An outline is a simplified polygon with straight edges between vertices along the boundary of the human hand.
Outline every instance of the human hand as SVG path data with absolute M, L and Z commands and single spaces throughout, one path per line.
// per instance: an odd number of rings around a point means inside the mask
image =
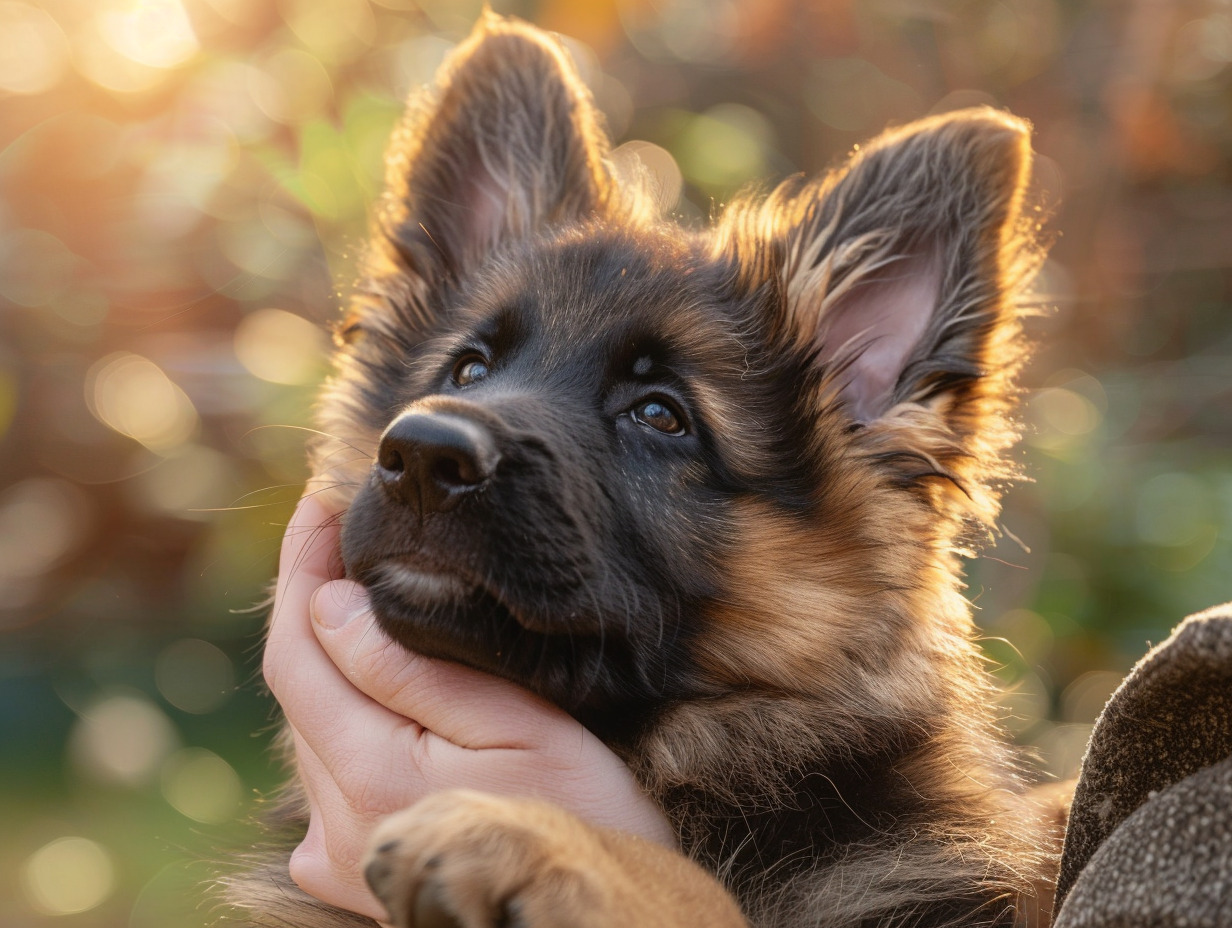
M 310 487 L 291 520 L 283 542 L 276 597 L 264 659 L 265 680 L 283 708 L 294 743 L 297 767 L 311 807 L 308 834 L 291 858 L 291 877 L 303 890 L 326 902 L 379 920 L 385 911 L 365 885 L 358 865 L 372 829 L 385 816 L 439 790 L 456 787 L 549 800 L 593 824 L 624 830 L 674 847 L 675 837 L 659 810 L 640 789 L 626 765 L 570 715 L 512 683 L 459 665 L 410 653 L 388 639 L 376 624 L 362 587 L 351 581 L 330 579 L 342 575 L 338 559 L 339 517 Z

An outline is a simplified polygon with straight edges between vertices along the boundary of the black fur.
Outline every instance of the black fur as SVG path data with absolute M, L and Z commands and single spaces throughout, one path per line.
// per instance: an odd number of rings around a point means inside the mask
M 349 575 L 368 584 L 384 629 L 411 648 L 507 676 L 571 710 L 605 738 L 635 734 L 655 705 L 704 695 L 707 686 L 692 665 L 690 643 L 723 588 L 723 566 L 737 538 L 726 530 L 732 501 L 754 495 L 793 518 L 813 519 L 821 502 L 819 463 L 794 451 L 803 446 L 799 386 L 818 376 L 808 357 L 794 358 L 790 346 L 770 343 L 764 292 L 740 293 L 733 268 L 696 250 L 597 224 L 505 247 L 461 286 L 440 292 L 430 315 L 437 322 L 422 340 L 403 346 L 376 340 L 360 352 L 375 425 L 390 422 L 400 410 L 424 399 L 479 421 L 495 435 L 502 462 L 488 485 L 447 512 L 422 512 L 391 502 L 376 477 L 358 494 L 345 520 L 343 550 Z M 725 438 L 697 398 L 698 389 L 739 397 L 752 429 L 772 436 L 766 455 L 751 463 L 726 452 Z M 378 566 L 390 557 L 464 578 L 468 590 L 454 603 L 415 601 L 382 582 Z M 673 397 L 688 420 L 686 435 L 664 435 L 634 420 L 632 410 L 648 397 Z M 489 359 L 490 373 L 482 382 L 458 387 L 450 378 L 456 360 L 477 351 Z

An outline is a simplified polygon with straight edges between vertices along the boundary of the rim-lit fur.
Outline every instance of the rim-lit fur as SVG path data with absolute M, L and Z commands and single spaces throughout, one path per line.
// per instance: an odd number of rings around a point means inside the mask
M 789 178 L 764 197 L 739 198 L 708 231 L 686 231 L 657 216 L 651 184 L 618 182 L 591 98 L 558 44 L 530 27 L 488 15 L 445 65 L 435 88 L 416 96 L 390 150 L 388 191 L 376 215 L 371 250 L 338 340 L 337 368 L 323 395 L 312 469 L 346 503 L 364 490 L 381 432 L 408 403 L 440 403 L 416 373 L 468 311 L 524 292 L 572 294 L 577 313 L 600 313 L 611 293 L 593 283 L 607 262 L 622 269 L 609 283 L 641 306 L 673 357 L 703 360 L 687 389 L 707 442 L 679 479 L 695 496 L 670 497 L 670 550 L 692 550 L 705 583 L 649 603 L 666 658 L 628 628 L 630 660 L 646 680 L 670 671 L 673 682 L 613 728 L 612 743 L 677 828 L 683 851 L 720 876 L 756 925 L 1006 925 L 1049 864 L 1039 823 L 1027 805 L 1015 756 L 996 727 L 993 684 L 981 665 L 959 566 L 961 555 L 995 528 L 1001 490 L 1012 477 L 1014 377 L 1022 361 L 1022 295 L 1041 257 L 1022 205 L 1030 164 L 1028 127 L 1005 113 L 982 108 L 937 116 L 885 133 L 821 179 Z M 251 876 L 232 880 L 230 897 L 259 924 L 330 925 L 362 922 L 311 902 L 285 878 L 285 853 Z M 293 787 L 277 818 L 293 847 L 306 813 Z M 602 732 L 607 721 L 600 698 L 583 717 Z M 568 326 L 566 310 L 539 308 L 560 330 Z

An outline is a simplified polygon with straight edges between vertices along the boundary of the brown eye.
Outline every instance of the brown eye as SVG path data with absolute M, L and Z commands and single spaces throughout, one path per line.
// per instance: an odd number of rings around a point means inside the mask
M 483 379 L 489 374 L 489 368 L 485 359 L 474 353 L 462 356 L 454 367 L 453 380 L 459 386 L 466 386 Z
M 674 436 L 683 435 L 685 431 L 682 415 L 666 399 L 652 398 L 637 405 L 630 411 L 634 420 L 665 434 Z

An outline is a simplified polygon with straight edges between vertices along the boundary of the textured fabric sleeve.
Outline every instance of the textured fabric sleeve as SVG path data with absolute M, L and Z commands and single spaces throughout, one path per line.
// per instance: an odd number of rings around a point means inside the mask
M 1053 928 L 1144 928 L 1162 926 L 1193 928 L 1226 928 L 1232 924 L 1232 758 L 1204 769 L 1149 798 L 1116 828 L 1095 852 L 1072 886 Z
M 1143 658 L 1112 697 L 1097 722 L 1080 773 L 1064 847 L 1056 898 L 1057 926 L 1232 925 L 1232 878 L 1227 874 L 1232 843 L 1229 757 L 1232 753 L 1232 603 L 1188 618 L 1168 639 Z M 1209 867 L 1223 878 L 1211 880 L 1198 875 Z

